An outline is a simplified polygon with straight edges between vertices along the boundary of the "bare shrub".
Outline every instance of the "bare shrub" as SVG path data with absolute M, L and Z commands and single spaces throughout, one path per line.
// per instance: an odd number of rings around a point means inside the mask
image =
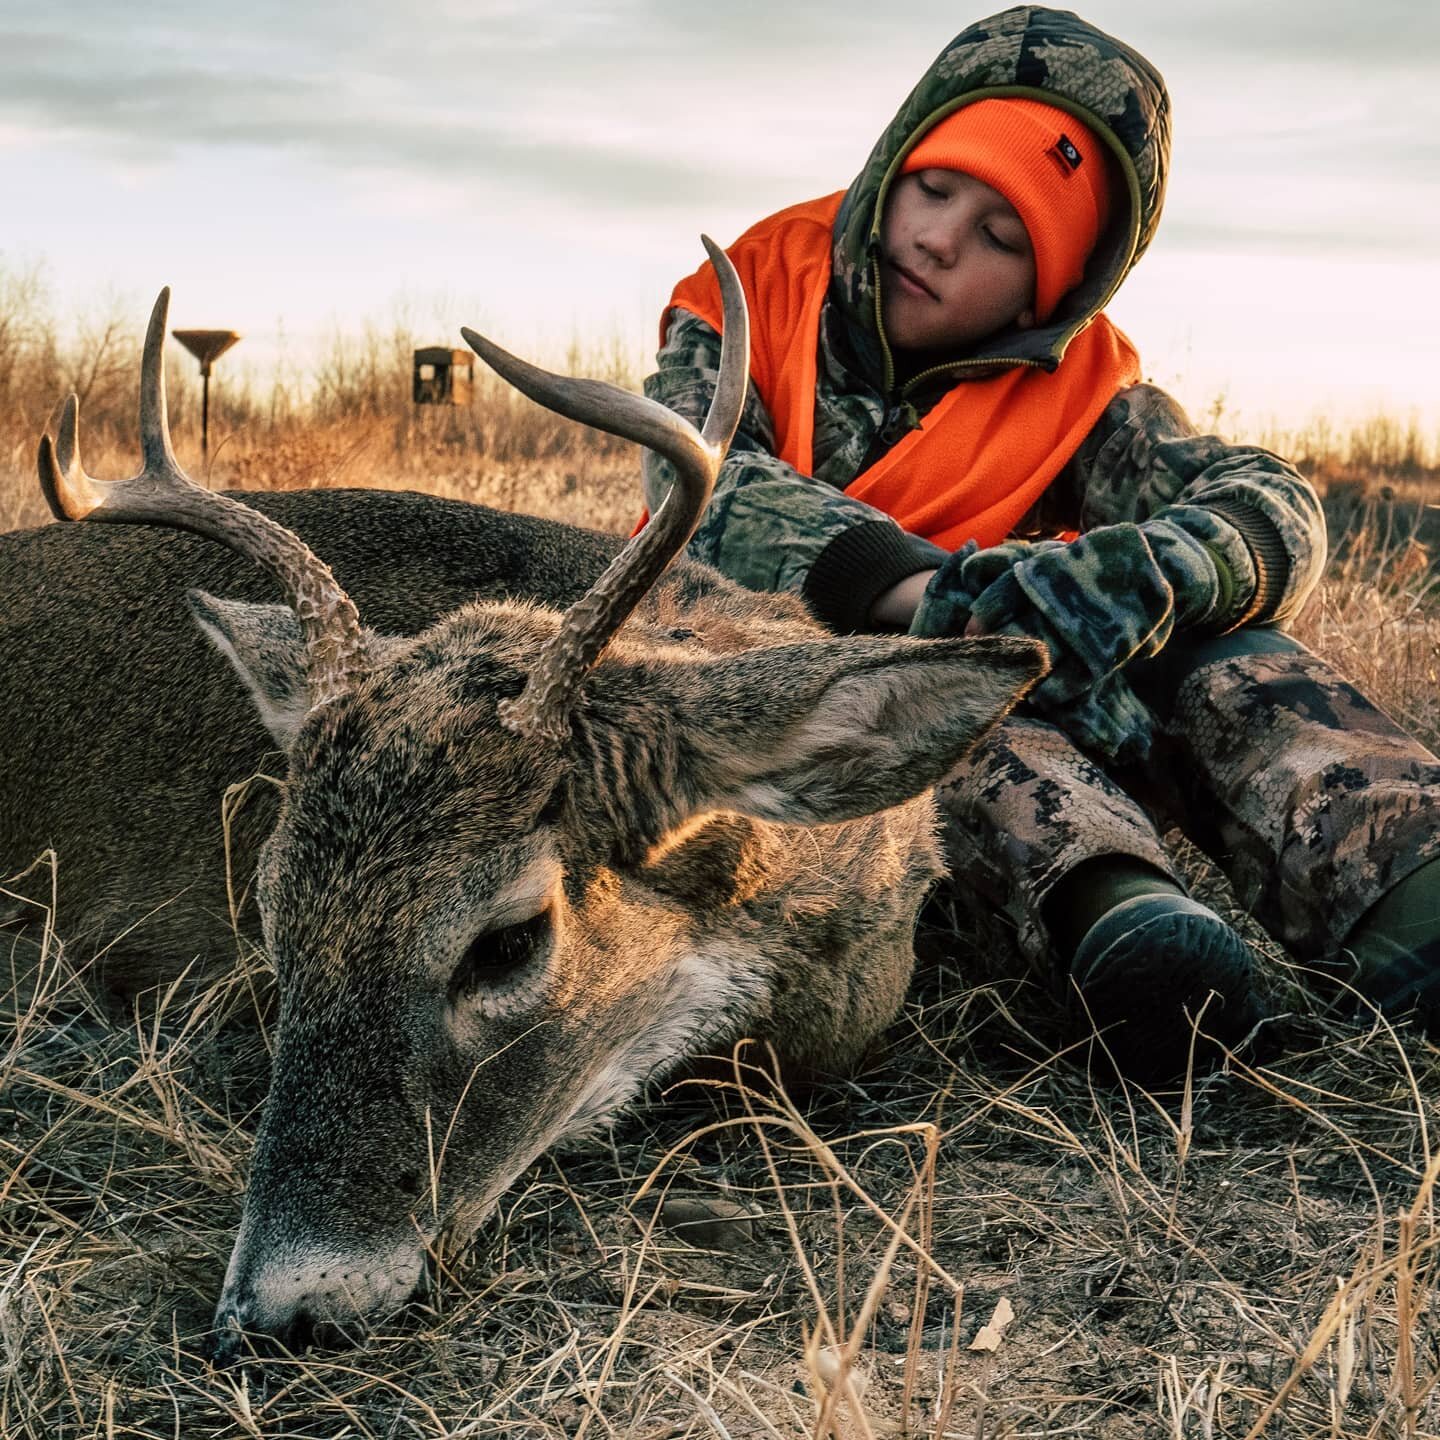
M 170 418 L 182 464 L 217 488 L 284 489 L 344 486 L 416 489 L 618 531 L 630 531 L 640 509 L 639 452 L 622 440 L 572 424 L 524 398 L 478 364 L 472 403 L 467 406 L 413 406 L 410 373 L 418 333 L 403 312 L 389 326 L 367 325 L 359 335 L 332 334 L 311 376 L 301 376 L 283 361 L 265 386 L 227 378 L 212 407 L 209 464 L 199 458 L 199 392 L 192 365 L 172 367 Z M 48 519 L 34 479 L 34 446 L 59 397 L 73 388 L 84 402 L 86 450 L 101 475 L 129 474 L 136 449 L 133 378 L 136 368 L 133 318 L 114 300 L 100 305 L 79 332 L 62 340 L 39 272 L 16 275 L 0 271 L 0 530 L 42 524 Z M 566 357 L 568 371 L 639 388 L 618 336 L 594 347 L 573 343 Z
M 1426 433 L 1416 414 L 1406 416 L 1374 414 L 1343 429 L 1322 415 L 1296 428 L 1272 428 L 1261 433 L 1258 440 L 1268 448 L 1288 457 L 1303 471 L 1323 487 L 1330 485 L 1378 487 L 1388 485 L 1414 491 L 1431 487 L 1440 468 L 1440 433 Z

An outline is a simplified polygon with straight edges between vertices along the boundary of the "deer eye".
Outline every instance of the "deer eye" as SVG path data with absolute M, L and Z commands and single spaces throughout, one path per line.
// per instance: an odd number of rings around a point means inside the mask
M 552 910 L 548 907 L 529 919 L 482 933 L 471 942 L 457 965 L 448 984 L 449 999 L 453 1002 L 478 991 L 503 985 L 521 970 L 546 957 L 552 944 L 554 928 Z

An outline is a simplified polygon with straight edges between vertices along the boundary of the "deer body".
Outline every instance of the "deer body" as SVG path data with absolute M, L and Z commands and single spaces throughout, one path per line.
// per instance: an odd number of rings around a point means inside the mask
M 166 983 L 197 958 L 202 974 L 234 960 L 225 872 L 221 800 L 227 788 L 260 773 L 283 778 L 286 764 L 235 673 L 197 628 L 184 602 L 188 587 L 256 603 L 275 600 L 275 585 L 244 556 L 191 535 L 144 526 L 54 526 L 0 535 L 0 674 L 10 720 L 0 777 L 0 879 L 17 874 L 52 845 L 57 851 L 55 928 L 77 957 L 100 951 L 100 983 L 123 994 Z M 413 635 L 477 596 L 534 598 L 563 607 L 583 595 L 623 545 L 618 537 L 414 492 L 350 491 L 254 493 L 243 498 L 325 555 L 369 622 L 387 633 Z M 236 811 L 230 846 L 237 894 L 243 893 L 277 809 L 274 787 L 260 782 Z M 0 918 L 40 920 L 53 895 L 48 865 L 15 887 L 36 902 L 28 907 L 0 898 Z M 259 938 L 254 906 L 238 911 L 243 933 Z
M 290 603 L 280 606 L 190 592 L 194 620 L 233 667 L 286 766 L 277 818 L 260 851 L 255 892 L 265 946 L 276 968 L 281 1004 L 272 1088 L 259 1129 L 241 1225 L 216 1314 L 219 1355 L 235 1354 L 245 1330 L 298 1338 L 315 1325 L 345 1329 L 391 1310 L 421 1283 L 428 1248 L 442 1233 L 471 1231 L 515 1177 L 550 1144 L 607 1120 L 657 1074 L 749 1035 L 771 1042 L 787 1062 L 827 1069 L 850 1064 L 897 1011 L 911 974 L 914 914 L 939 866 L 931 788 L 1044 671 L 1039 646 L 1010 639 L 929 641 L 824 635 L 793 598 L 748 594 L 699 566 L 666 567 L 694 529 L 743 399 L 745 322 L 738 282 L 725 263 L 727 352 L 704 435 L 634 395 L 542 375 L 466 332 L 485 359 L 545 404 L 660 448 L 682 477 L 649 526 L 566 611 L 513 598 L 464 603 L 413 635 L 362 630 L 352 600 L 296 535 L 191 484 L 169 454 L 159 357 L 164 305 L 153 316 L 141 396 L 146 468 L 134 481 L 105 486 L 80 471 L 72 403 L 55 449 L 41 441 L 41 483 L 63 514 L 182 525 L 241 548 L 280 581 Z M 563 542 L 597 562 L 606 543 L 590 536 Z M 172 769 L 193 761 L 178 736 Z M 512 593 L 527 587 L 502 563 Z

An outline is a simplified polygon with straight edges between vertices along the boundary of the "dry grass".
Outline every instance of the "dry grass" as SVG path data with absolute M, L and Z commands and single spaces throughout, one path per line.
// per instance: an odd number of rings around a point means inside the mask
M 15 1022 L 0 1057 L 0 1437 L 546 1437 L 1059 1436 L 1109 1437 L 1422 1436 L 1440 1433 L 1435 1214 L 1440 1051 L 1405 1031 L 1325 1013 L 1276 947 L 1261 938 L 1288 1041 L 1282 1059 L 1258 1067 L 1239 1061 L 1164 1098 L 1098 1085 L 1058 1050 L 1061 1020 L 1049 998 L 1017 974 L 1002 934 L 977 937 L 940 901 L 920 939 L 924 964 L 905 1013 L 862 1074 L 794 1102 L 747 1067 L 728 1085 L 685 1083 L 653 1099 L 597 1144 L 544 1157 L 519 1181 L 468 1253 L 439 1257 L 435 1297 L 350 1353 L 316 1353 L 220 1372 L 200 1356 L 231 1241 L 270 1054 L 250 1002 L 271 985 L 263 960 L 246 951 L 223 984 L 116 1014 L 94 999 L 59 914 L 33 954 L 10 953 L 11 969 L 43 977 L 8 1006 Z M 214 484 L 410 484 L 624 530 L 634 509 L 634 456 L 513 408 L 411 423 L 399 415 L 255 418 L 216 451 Z M 1361 514 L 1301 632 L 1432 745 L 1440 741 L 1435 664 L 1439 637 L 1417 507 L 1360 495 Z M 38 521 L 19 440 L 0 482 L 0 524 Z M 96 472 L 129 473 L 129 445 L 120 423 L 97 426 Z M 714 1251 L 688 1246 L 675 1220 L 718 1214 Z M 971 1346 L 1002 1300 L 1015 1312 L 990 1350 Z
M 228 1253 L 268 1058 L 259 1031 L 238 1019 L 248 985 L 267 983 L 259 963 L 197 999 L 115 1016 L 97 1008 L 51 938 L 45 987 L 24 1008 L 0 1073 L 6 1111 L 0 1258 L 0 1433 L 9 1436 L 785 1436 L 1251 1436 L 1430 1435 L 1437 1429 L 1434 1155 L 1436 1051 L 1379 1023 L 1343 1024 L 1318 1014 L 1279 963 L 1274 981 L 1292 1014 L 1286 1059 L 1255 1069 L 1241 1062 L 1164 1100 L 1095 1085 L 1057 1053 L 1057 1020 L 1044 997 L 972 948 L 939 910 L 924 938 L 928 959 L 904 1017 L 863 1074 L 810 1095 L 803 1111 L 771 1087 L 676 1086 L 591 1148 L 547 1156 L 521 1179 L 468 1255 L 442 1257 L 436 1298 L 351 1353 L 312 1353 L 229 1371 L 213 1371 L 199 1354 Z M 657 1203 L 662 1196 L 720 1200 L 719 1251 L 690 1248 Z M 1016 1315 L 991 1351 L 971 1346 L 1002 1300 Z

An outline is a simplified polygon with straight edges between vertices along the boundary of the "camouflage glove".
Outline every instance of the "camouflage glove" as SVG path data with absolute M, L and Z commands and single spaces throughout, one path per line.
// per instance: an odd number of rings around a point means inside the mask
M 976 598 L 1020 562 L 1043 550 L 1066 548 L 1061 541 L 1007 541 L 983 551 L 973 539 L 948 557 L 928 583 L 909 628 L 909 634 L 930 638 L 962 635 L 970 618 Z
M 1072 701 L 1050 704 L 1037 700 L 1034 708 L 1085 751 L 1116 763 L 1127 764 L 1143 760 L 1148 755 L 1153 739 L 1153 719 L 1149 710 L 1138 698 L 1124 675 L 1118 672 L 1108 676 L 1091 689 Z
M 968 547 L 952 556 L 932 579 L 910 629 L 915 634 L 961 633 L 972 620 L 985 633 L 1021 634 L 1042 640 L 1050 653 L 1052 670 L 1028 701 L 1086 748 L 1122 762 L 1144 756 L 1151 742 L 1151 717 L 1119 673 L 1130 661 L 1158 654 L 1178 623 L 1189 626 L 1206 622 L 1229 600 L 1214 553 L 1173 520 L 1157 519 L 1143 525 L 1125 524 L 1099 528 L 1070 543 L 1012 541 L 983 552 Z

